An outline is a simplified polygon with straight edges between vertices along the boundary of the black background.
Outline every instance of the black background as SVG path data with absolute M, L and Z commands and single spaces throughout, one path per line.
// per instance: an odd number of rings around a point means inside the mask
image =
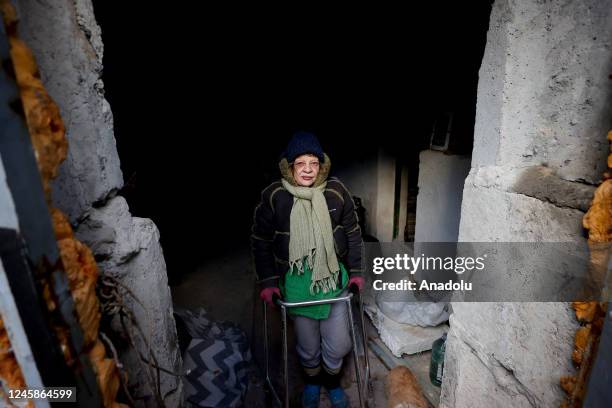
M 357 152 L 374 151 L 382 145 L 416 168 L 419 150 L 424 147 L 436 114 L 448 110 L 454 110 L 461 153 L 471 153 L 478 73 L 486 40 L 491 1 L 440 3 L 418 7 L 408 3 L 401 8 L 370 7 L 286 9 L 280 6 L 235 7 L 228 9 L 205 6 L 206 2 L 171 2 L 160 8 L 147 3 L 94 0 L 94 11 L 101 27 L 104 46 L 104 84 L 115 119 L 115 134 L 126 186 L 121 193 L 127 198 L 133 215 L 152 218 L 159 227 L 170 278 L 174 280 L 195 267 L 204 257 L 247 245 L 253 210 L 262 188 L 277 176 L 277 160 L 291 134 L 300 128 L 316 133 L 334 164 L 348 163 Z

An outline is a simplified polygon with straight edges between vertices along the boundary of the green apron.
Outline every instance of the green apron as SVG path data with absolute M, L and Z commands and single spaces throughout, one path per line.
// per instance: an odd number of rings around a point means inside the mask
M 284 281 L 280 283 L 280 288 L 284 301 L 289 302 L 296 302 L 316 300 L 336 298 L 348 285 L 348 272 L 343 264 L 339 262 L 341 278 L 341 287 L 326 293 L 320 292 L 313 295 L 310 293 L 311 277 L 312 272 L 304 262 L 304 273 L 300 275 L 295 272 L 291 274 L 287 271 Z M 319 320 L 328 318 L 331 308 L 331 304 L 325 304 L 321 305 L 317 305 L 288 308 L 287 311 L 290 314 L 303 316 Z

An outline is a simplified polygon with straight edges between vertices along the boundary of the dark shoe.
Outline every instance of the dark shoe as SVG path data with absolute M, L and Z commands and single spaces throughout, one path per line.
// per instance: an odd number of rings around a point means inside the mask
M 333 408 L 349 408 L 349 403 L 347 395 L 341 387 L 330 389 L 327 390 Z
M 321 386 L 316 384 L 306 384 L 303 390 L 302 397 L 302 408 L 318 408 L 320 399 L 320 392 Z
M 340 383 L 341 374 L 339 371 L 333 374 L 324 366 L 322 370 L 322 382 L 328 393 L 329 398 L 332 404 L 332 408 L 349 408 L 349 403 L 348 398 L 343 389 L 341 388 Z

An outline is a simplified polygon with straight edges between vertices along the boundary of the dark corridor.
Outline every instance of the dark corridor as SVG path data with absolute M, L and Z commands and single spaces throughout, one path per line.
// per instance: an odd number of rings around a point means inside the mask
M 486 38 L 490 2 L 384 11 L 358 10 L 293 11 L 261 10 L 266 17 L 254 18 L 255 9 L 225 10 L 209 7 L 196 10 L 195 6 L 144 8 L 131 3 L 93 1 L 105 45 L 103 81 L 114 116 L 115 132 L 125 183 L 122 193 L 127 199 L 133 215 L 152 218 L 160 230 L 170 281 L 176 282 L 208 257 L 216 257 L 248 244 L 252 213 L 263 187 L 278 176 L 277 160 L 292 132 L 301 128 L 317 134 L 337 170 L 363 153 L 385 147 L 418 169 L 418 151 L 427 147 L 434 118 L 443 111 L 456 111 L 458 137 L 465 139 L 462 153 L 470 153 L 478 72 Z

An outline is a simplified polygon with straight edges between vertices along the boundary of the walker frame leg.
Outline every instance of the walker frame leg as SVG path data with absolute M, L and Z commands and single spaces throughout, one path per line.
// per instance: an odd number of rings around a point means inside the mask
M 362 297 L 362 293 L 359 293 L 358 297 L 360 317 L 361 323 L 361 328 L 363 341 L 364 359 L 365 366 L 364 381 L 364 388 L 367 396 L 372 396 L 372 393 L 370 379 L 370 369 L 369 358 L 368 341 L 365 322 L 365 316 Z
M 283 345 L 282 349 L 283 355 L 283 366 L 284 388 L 284 407 L 289 408 L 289 394 L 288 373 L 288 369 L 287 330 L 287 312 L 285 306 L 281 306 L 282 330 L 282 337 Z
M 282 403 L 269 375 L 270 374 L 269 359 L 270 355 L 268 315 L 267 314 L 268 308 L 267 304 L 263 301 L 264 313 L 264 340 L 265 368 L 266 382 L 277 404 L 286 408 L 289 408 L 288 348 L 287 321 L 287 309 L 291 307 L 304 306 L 310 304 L 319 304 L 345 302 L 347 306 L 348 322 L 350 326 L 350 332 L 353 345 L 353 355 L 355 362 L 355 373 L 359 396 L 360 407 L 364 408 L 367 406 L 366 399 L 371 392 L 370 387 L 370 369 L 368 355 L 367 339 L 361 294 L 358 294 L 360 321 L 363 341 L 364 361 L 363 373 L 360 368 L 358 351 L 357 336 L 355 328 L 355 323 L 351 302 L 353 295 L 350 294 L 342 299 L 337 298 L 326 301 L 320 301 L 289 303 L 277 301 L 281 311 L 282 352 L 283 378 L 284 395 Z
M 355 372 L 358 391 L 360 403 L 360 408 L 365 408 L 365 404 L 363 392 L 360 372 L 358 351 L 357 350 L 357 343 L 355 330 L 352 310 L 350 300 L 348 297 L 347 304 L 347 309 L 349 318 L 349 322 L 351 334 L 353 345 L 353 353 L 355 368 Z
M 267 314 L 267 305 L 265 301 L 263 302 L 264 314 L 264 344 L 265 366 L 265 379 L 269 389 L 273 396 L 276 403 L 280 406 L 282 405 L 281 401 L 273 385 L 270 377 L 269 368 L 269 332 Z

